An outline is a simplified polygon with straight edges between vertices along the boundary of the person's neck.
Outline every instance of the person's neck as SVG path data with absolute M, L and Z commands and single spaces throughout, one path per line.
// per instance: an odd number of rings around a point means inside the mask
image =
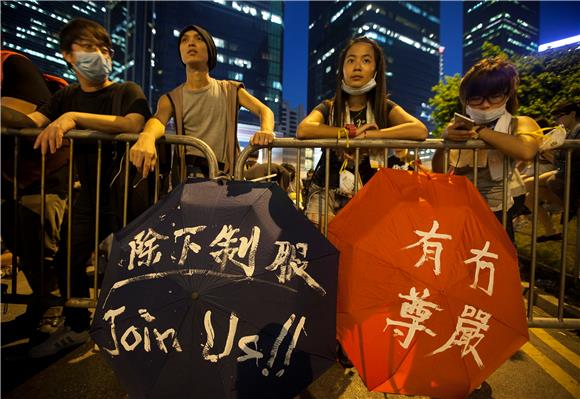
M 357 111 L 361 110 L 366 107 L 367 103 L 367 97 L 364 93 L 360 95 L 350 95 L 348 99 L 348 103 L 350 111 Z
M 208 70 L 197 70 L 187 67 L 187 73 L 186 87 L 190 89 L 199 89 L 209 86 L 210 78 Z
M 114 83 L 107 78 L 105 81 L 99 83 L 95 83 L 88 80 L 78 73 L 76 75 L 80 86 L 82 91 L 87 92 L 95 92 L 105 88 Z

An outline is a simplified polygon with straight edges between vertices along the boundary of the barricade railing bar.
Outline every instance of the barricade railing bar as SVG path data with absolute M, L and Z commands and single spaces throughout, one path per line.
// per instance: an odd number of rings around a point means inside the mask
M 130 143 L 137 142 L 139 134 L 109 134 L 96 131 L 80 130 L 72 130 L 67 133 L 65 139 L 69 140 L 68 188 L 67 199 L 67 218 L 66 222 L 67 236 L 67 284 L 66 295 L 56 298 L 46 295 L 44 288 L 45 258 L 44 238 L 46 229 L 45 222 L 46 192 L 45 188 L 46 178 L 46 157 L 38 153 L 41 160 L 40 193 L 41 202 L 39 215 L 41 232 L 40 265 L 40 292 L 33 295 L 25 295 L 17 293 L 17 284 L 18 266 L 17 257 L 13 256 L 12 293 L 3 295 L 2 302 L 7 303 L 31 303 L 35 301 L 39 301 L 48 306 L 60 305 L 85 308 L 96 306 L 99 274 L 98 268 L 99 248 L 100 210 L 102 159 L 102 142 L 124 142 L 125 146 L 123 159 L 124 173 L 122 177 L 124 181 L 122 226 L 127 225 L 130 162 L 129 157 Z M 75 153 L 75 142 L 96 142 L 97 150 L 95 209 L 95 232 L 93 264 L 94 268 L 93 293 L 90 298 L 76 298 L 71 296 L 71 234 L 73 222 L 72 217 L 72 208 L 74 180 L 74 157 L 83 155 Z M 16 210 L 21 205 L 19 189 L 19 166 L 22 147 L 21 139 L 34 139 L 43 129 L 21 129 L 1 128 L 1 136 L 14 136 L 14 168 L 12 201 Z M 187 146 L 199 149 L 208 161 L 208 178 L 216 178 L 218 174 L 218 161 L 212 149 L 202 140 L 188 136 L 167 134 L 156 142 L 157 146 L 164 144 L 183 147 Z M 156 163 L 155 170 L 154 204 L 159 200 L 159 183 L 160 179 L 159 162 Z M 187 178 L 182 156 L 179 167 L 179 176 L 182 182 Z M 23 227 L 16 221 L 15 226 L 14 237 L 19 237 L 19 229 Z M 17 254 L 20 247 L 11 249 Z M 16 240 L 16 245 L 24 245 Z
M 469 140 L 465 142 L 454 142 L 437 139 L 428 139 L 424 141 L 389 139 L 372 139 L 354 140 L 318 139 L 302 140 L 290 138 L 281 138 L 266 146 L 249 145 L 239 154 L 234 171 L 234 179 L 242 180 L 248 154 L 263 148 L 267 149 L 268 176 L 272 160 L 271 148 L 296 148 L 296 207 L 300 205 L 302 149 L 311 148 L 322 148 L 326 155 L 326 164 L 324 182 L 324 200 L 326 205 L 329 200 L 329 189 L 330 149 L 354 149 L 355 175 L 357 175 L 361 149 L 384 149 L 384 165 L 387 165 L 388 150 L 394 148 L 403 148 L 414 150 L 416 161 L 420 149 L 445 149 L 444 163 L 446 173 L 449 162 L 449 149 L 473 150 L 473 162 L 477 164 L 478 149 L 492 149 L 481 140 Z M 129 184 L 129 154 L 130 144 L 138 139 L 139 134 L 119 134 L 115 135 L 93 131 L 83 131 L 75 130 L 67 133 L 66 139 L 70 140 L 69 155 L 68 207 L 67 232 L 71 231 L 73 222 L 71 213 L 73 192 L 73 166 L 75 154 L 75 142 L 96 141 L 98 155 L 97 160 L 96 215 L 94 253 L 94 294 L 89 298 L 76 298 L 71 296 L 71 277 L 70 234 L 68 234 L 67 273 L 67 290 L 65 298 L 55 299 L 42 295 L 43 304 L 61 304 L 72 307 L 96 307 L 98 286 L 99 220 L 100 179 L 103 141 L 125 142 L 124 166 L 123 227 L 127 222 L 127 207 Z M 537 238 L 537 213 L 539 204 L 538 195 L 534 195 L 532 214 L 529 287 L 527 294 L 528 304 L 527 316 L 529 327 L 558 328 L 580 328 L 580 318 L 564 318 L 564 300 L 567 264 L 566 253 L 569 238 L 567 217 L 563 217 L 563 224 L 558 301 L 558 315 L 554 318 L 534 317 L 533 308 L 536 294 Z M 200 150 L 208 161 L 209 178 L 216 178 L 218 174 L 218 164 L 216 156 L 206 143 L 198 139 L 187 136 L 166 135 L 157 141 L 157 145 L 166 144 L 176 146 L 191 146 Z M 38 136 L 40 129 L 13 129 L 1 128 L 2 136 L 15 136 L 14 161 L 13 198 L 15 204 L 19 202 L 18 184 L 19 168 L 18 161 L 21 150 L 21 138 Z M 564 215 L 568 215 L 571 206 L 570 195 L 572 150 L 580 148 L 580 140 L 568 140 L 558 149 L 565 151 L 566 159 L 564 199 Z M 574 284 L 580 284 L 579 246 L 580 236 L 580 210 L 576 208 L 576 250 L 572 280 Z M 41 170 L 40 193 L 42 199 L 40 210 L 40 229 L 45 232 L 45 185 L 46 159 L 38 153 L 41 158 Z M 506 226 L 509 189 L 508 185 L 509 167 L 508 158 L 504 156 L 503 197 L 503 225 Z M 28 303 L 35 299 L 16 293 L 16 279 L 17 269 L 13 269 L 12 294 L 3 296 L 2 300 L 6 303 Z M 539 192 L 538 169 L 540 157 L 536 156 L 534 160 L 534 182 L 532 194 Z M 328 206 L 324 206 L 324 220 L 319 226 L 324 235 L 328 234 Z M 159 198 L 159 162 L 155 168 L 155 203 Z M 41 246 L 40 273 L 44 274 L 44 245 Z M 185 178 L 185 168 L 181 156 L 180 174 L 182 182 Z M 477 168 L 474 168 L 473 183 L 477 186 Z M 355 178 L 355 193 L 359 188 Z M 318 221 L 322 221 L 321 213 Z M 321 205 L 318 212 L 322 212 Z
M 473 150 L 473 164 L 478 165 L 478 149 L 494 149 L 482 140 L 468 140 L 464 142 L 456 142 L 440 139 L 427 139 L 423 141 L 392 139 L 363 139 L 359 140 L 313 139 L 302 140 L 291 138 L 276 139 L 269 145 L 249 145 L 241 153 L 237 160 L 234 175 L 235 179 L 242 180 L 247 158 L 252 153 L 261 149 L 268 149 L 268 174 L 270 174 L 271 148 L 296 148 L 296 198 L 296 205 L 299 210 L 302 148 L 321 148 L 325 152 L 324 205 L 319 206 L 319 227 L 324 236 L 328 235 L 328 212 L 329 192 L 330 149 L 354 149 L 355 176 L 357 176 L 361 149 L 384 149 L 384 160 L 383 165 L 387 165 L 388 150 L 395 148 L 414 150 L 416 162 L 418 158 L 418 149 L 444 149 L 444 171 L 448 173 L 449 159 L 449 149 Z M 536 280 L 537 256 L 537 244 L 539 195 L 535 194 L 539 192 L 539 152 L 534 159 L 534 171 L 533 200 L 530 252 L 530 283 L 527 293 L 527 315 L 529 327 L 556 328 L 580 328 L 580 319 L 576 317 L 564 318 L 567 267 L 568 227 L 568 215 L 570 211 L 571 172 L 572 151 L 580 148 L 580 140 L 567 140 L 557 149 L 565 151 L 566 159 L 563 213 L 563 229 L 559 275 L 558 308 L 557 317 L 536 317 L 533 312 L 535 299 L 537 295 Z M 576 287 L 580 285 L 580 209 L 576 209 L 576 236 L 574 264 L 571 280 Z M 510 158 L 503 156 L 503 174 L 502 223 L 505 229 L 507 222 L 507 208 L 509 192 L 508 180 L 510 173 L 509 166 Z M 473 169 L 473 183 L 477 188 L 478 178 L 477 167 Z M 355 179 L 355 192 L 358 192 L 358 179 Z M 321 215 L 324 207 L 324 219 Z

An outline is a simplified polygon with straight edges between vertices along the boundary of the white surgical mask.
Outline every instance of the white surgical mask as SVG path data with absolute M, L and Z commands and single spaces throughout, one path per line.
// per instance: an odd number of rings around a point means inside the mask
M 488 110 L 483 110 L 475 109 L 467 105 L 466 108 L 466 112 L 475 123 L 479 125 L 486 124 L 496 120 L 500 118 L 506 111 L 506 104 L 504 104 L 497 108 L 492 109 Z
M 112 61 L 99 52 L 90 52 L 74 51 L 76 61 L 75 66 L 76 70 L 84 77 L 91 82 L 98 83 L 104 82 L 112 71 Z
M 376 82 L 375 77 L 376 77 L 376 73 L 375 72 L 375 76 L 364 85 L 362 87 L 358 88 L 353 87 L 347 84 L 344 80 L 343 78 L 342 83 L 342 90 L 350 95 L 359 95 L 364 94 L 368 92 L 376 86 Z

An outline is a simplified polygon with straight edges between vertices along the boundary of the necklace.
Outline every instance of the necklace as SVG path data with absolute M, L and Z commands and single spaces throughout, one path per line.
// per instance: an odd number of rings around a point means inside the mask
M 353 116 L 355 117 L 351 117 L 352 124 L 353 122 L 361 116 L 364 111 L 366 111 L 366 107 L 364 107 L 364 108 L 358 111 L 359 112 L 355 111 L 352 112 L 358 112 Z

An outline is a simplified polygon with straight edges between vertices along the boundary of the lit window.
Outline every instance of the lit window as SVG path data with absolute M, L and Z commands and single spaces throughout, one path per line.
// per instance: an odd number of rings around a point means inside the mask
M 272 13 L 271 21 L 274 23 L 278 24 L 282 24 L 282 20 L 280 16 L 273 14 Z

